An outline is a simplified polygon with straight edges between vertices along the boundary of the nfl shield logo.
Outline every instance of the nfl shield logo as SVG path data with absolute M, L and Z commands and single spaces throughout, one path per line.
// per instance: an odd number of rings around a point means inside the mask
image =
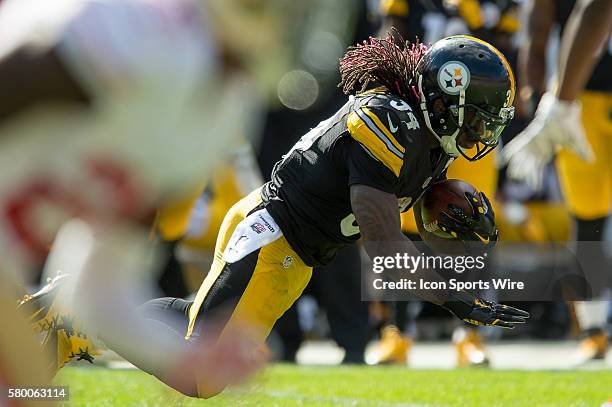
M 266 230 L 264 225 L 258 222 L 251 224 L 251 229 L 258 234 L 260 234 Z

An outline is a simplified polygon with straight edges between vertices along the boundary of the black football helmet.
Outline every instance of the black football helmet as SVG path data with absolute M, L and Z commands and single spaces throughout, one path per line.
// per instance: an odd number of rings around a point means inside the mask
M 485 156 L 498 145 L 502 131 L 514 116 L 514 109 L 512 105 L 515 93 L 515 82 L 513 72 L 503 54 L 494 47 L 486 42 L 470 36 L 451 36 L 443 39 L 435 43 L 420 60 L 417 67 L 417 88 L 420 99 L 420 106 L 426 126 L 440 142 L 441 146 L 447 154 L 457 158 L 460 154 L 470 161 L 475 161 Z M 466 134 L 464 140 L 475 144 L 476 150 L 474 154 L 468 155 L 470 150 L 459 145 L 460 134 Z

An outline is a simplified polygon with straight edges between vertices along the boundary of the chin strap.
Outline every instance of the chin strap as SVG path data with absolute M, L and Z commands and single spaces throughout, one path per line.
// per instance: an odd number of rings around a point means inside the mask
M 438 140 L 444 151 L 449 155 L 453 157 L 457 157 L 461 155 L 460 148 L 457 143 L 457 137 L 464 120 L 465 90 L 460 90 L 459 97 L 458 127 L 453 134 L 446 136 L 439 136 L 433 129 L 430 121 L 429 114 L 426 103 L 426 99 L 422 87 L 422 82 L 423 76 L 419 74 L 418 81 L 418 92 L 420 99 L 420 108 L 422 112 L 426 126 L 429 130 Z

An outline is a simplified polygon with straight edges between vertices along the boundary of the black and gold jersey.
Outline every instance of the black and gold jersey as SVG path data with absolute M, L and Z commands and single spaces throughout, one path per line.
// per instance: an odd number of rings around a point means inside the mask
M 397 196 L 400 210 L 407 210 L 418 199 L 429 184 L 444 177 L 445 171 L 453 160 L 438 147 L 431 147 L 430 138 L 407 102 L 389 93 L 383 88 L 378 88 L 353 97 L 330 118 L 322 122 L 302 137 L 274 168 L 271 181 L 263 186 L 262 195 L 265 207 L 280 226 L 286 238 L 305 263 L 311 266 L 325 264 L 333 258 L 337 250 L 358 240 L 360 235 L 351 207 L 349 190 L 351 185 L 359 184 L 370 186 Z

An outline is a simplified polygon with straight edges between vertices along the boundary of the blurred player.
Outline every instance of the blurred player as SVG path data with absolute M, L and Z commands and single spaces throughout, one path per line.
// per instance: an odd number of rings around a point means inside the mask
M 502 54 L 484 41 L 460 36 L 441 40 L 428 50 L 421 46 L 398 47 L 390 36 L 351 48 L 341 61 L 342 85 L 350 99 L 338 112 L 303 136 L 275 167 L 270 181 L 233 206 L 225 218 L 218 237 L 213 264 L 193 303 L 172 297 L 153 300 L 144 306 L 154 312 L 161 321 L 168 321 L 163 315 L 183 315 L 182 321 L 175 321 L 174 331 L 187 326 L 186 338 L 216 335 L 222 338 L 243 335 L 262 345 L 276 321 L 298 298 L 310 279 L 313 266 L 328 263 L 339 249 L 355 242 L 362 237 L 369 256 L 390 255 L 400 252 L 416 253 L 416 248 L 400 231 L 399 212 L 412 207 L 430 183 L 444 177 L 445 171 L 456 157 L 463 156 L 470 160 L 482 158 L 495 147 L 502 131 L 512 117 L 514 88 L 513 74 Z M 441 298 L 431 293 L 421 292 L 424 297 L 446 308 L 462 319 L 473 324 L 509 327 L 524 322 L 529 315 L 523 311 L 477 299 L 464 292 L 445 295 Z M 496 232 L 491 223 L 492 210 L 479 207 L 474 218 L 447 227 L 454 232 L 472 236 L 477 232 L 492 238 Z M 209 397 L 220 391 L 204 381 L 192 390 L 194 395 Z M 221 332 L 212 333 L 209 320 L 223 317 L 226 322 Z M 245 333 L 239 325 L 245 321 L 257 329 Z M 483 56 L 478 60 L 471 57 L 474 53 Z
M 257 133 L 261 90 L 265 91 L 285 71 L 292 34 L 285 30 L 284 20 L 303 8 L 288 1 L 267 1 L 251 4 L 242 1 L 90 0 L 64 0 L 44 3 L 17 0 L 5 2 L 0 9 L 0 127 L 2 175 L 0 182 L 2 219 L 0 234 L 3 249 L 1 272 L 22 277 L 38 260 L 63 222 L 76 216 L 83 220 L 69 222 L 60 233 L 46 268 L 53 275 L 60 269 L 74 277 L 56 277 L 38 294 L 26 297 L 20 307 L 35 310 L 31 325 L 46 332 L 46 344 L 56 348 L 55 369 L 75 358 L 90 359 L 96 346 L 58 301 L 51 301 L 71 281 L 65 302 L 74 294 L 77 308 L 93 333 L 101 334 L 107 342 L 135 354 L 135 360 L 150 357 L 149 343 L 156 351 L 165 350 L 168 358 L 148 371 L 166 377 L 178 361 L 189 360 L 194 373 L 207 376 L 215 370 L 222 385 L 243 379 L 262 363 L 241 338 L 205 348 L 180 344 L 132 311 L 150 285 L 142 272 L 151 270 L 145 232 L 140 226 L 162 202 L 177 200 L 196 185 L 224 155 L 238 136 Z M 243 26 L 253 27 L 255 34 L 244 38 L 238 33 Z
M 605 222 L 609 214 L 612 201 L 612 172 L 610 166 L 610 149 L 612 145 L 612 88 L 611 83 L 612 61 L 610 35 L 612 24 L 612 4 L 608 1 L 567 1 L 531 0 L 528 4 L 528 38 L 522 51 L 522 70 L 527 82 L 522 94 L 525 99 L 541 100 L 533 123 L 505 148 L 504 153 L 509 162 L 509 174 L 517 178 L 526 179 L 532 184 L 539 185 L 543 166 L 554 158 L 556 151 L 560 149 L 556 162 L 566 202 L 575 222 L 575 240 L 601 242 Z M 609 342 L 605 328 L 607 305 L 606 301 L 575 302 L 578 322 L 586 337 L 581 346 L 581 362 L 604 357 Z M 551 30 L 555 24 L 561 25 L 563 37 L 560 50 L 559 82 L 556 90 L 545 91 L 546 51 Z M 577 246 L 577 258 L 583 259 L 587 256 L 603 270 L 609 268 L 601 247 L 585 256 L 584 243 Z
M 380 2 L 380 13 L 382 20 L 381 32 L 387 32 L 393 27 L 405 38 L 412 40 L 418 38 L 428 44 L 450 35 L 474 35 L 489 42 L 509 58 L 509 62 L 512 67 L 517 48 L 513 46 L 513 39 L 519 27 L 518 14 L 518 5 L 513 2 L 496 2 L 469 0 L 435 1 L 384 0 Z M 394 308 L 392 325 L 383 329 L 379 346 L 372 361 L 376 363 L 394 363 L 403 364 L 407 362 L 412 341 L 407 329 L 407 314 L 406 303 L 400 302 L 391 306 Z M 470 162 L 463 157 L 459 157 L 448 170 L 447 177 L 461 179 L 473 185 L 492 199 L 494 208 L 498 177 L 495 152 L 475 162 Z M 475 329 L 465 329 L 461 326 L 453 336 L 456 347 L 457 365 L 463 367 L 473 364 L 482 364 L 487 362 L 482 339 Z M 413 239 L 418 239 L 418 232 L 412 210 L 402 214 L 402 229 Z

